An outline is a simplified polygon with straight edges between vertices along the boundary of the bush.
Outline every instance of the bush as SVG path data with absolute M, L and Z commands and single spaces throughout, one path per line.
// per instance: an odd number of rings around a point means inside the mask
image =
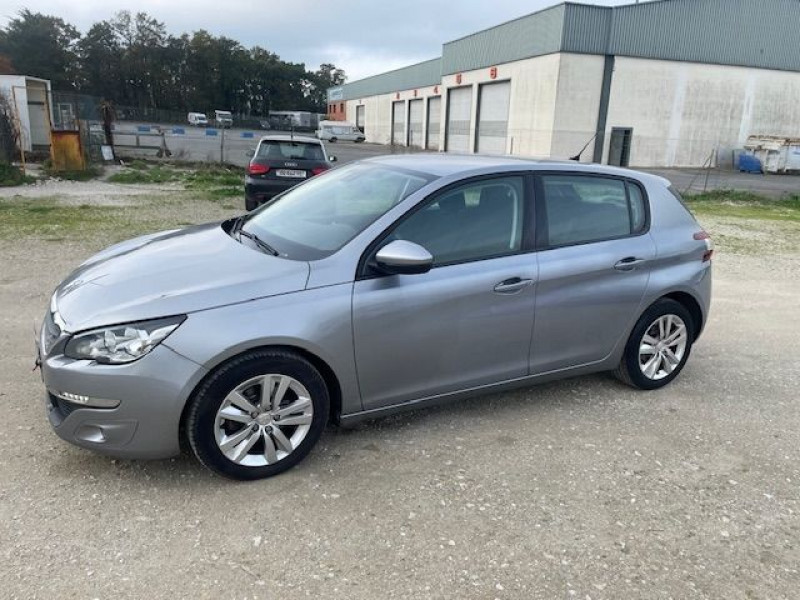
M 21 169 L 11 164 L 0 162 L 0 186 L 8 187 L 20 185 L 34 181 L 32 177 L 24 175 Z

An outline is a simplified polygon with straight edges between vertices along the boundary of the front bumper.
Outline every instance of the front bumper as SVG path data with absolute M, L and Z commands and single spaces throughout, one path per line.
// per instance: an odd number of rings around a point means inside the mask
M 180 452 L 180 419 L 186 401 L 194 388 L 207 372 L 204 368 L 178 354 L 161 343 L 150 353 L 138 361 L 122 365 L 103 365 L 91 361 L 70 359 L 60 355 L 43 358 L 41 362 L 43 380 L 47 389 L 45 402 L 48 418 L 56 434 L 66 441 L 79 446 L 117 457 L 149 459 L 172 457 Z M 55 396 L 65 392 L 95 398 L 119 400 L 117 408 L 90 408 L 60 399 Z

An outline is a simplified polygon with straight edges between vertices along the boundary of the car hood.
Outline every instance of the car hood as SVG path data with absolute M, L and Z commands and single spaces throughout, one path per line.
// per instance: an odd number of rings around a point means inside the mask
M 308 280 L 309 266 L 306 262 L 293 261 L 267 255 L 231 238 L 218 223 L 139 237 L 113 246 L 97 254 L 78 267 L 55 291 L 55 303 L 68 331 L 76 331 L 92 327 L 149 319 L 191 312 L 304 289 Z

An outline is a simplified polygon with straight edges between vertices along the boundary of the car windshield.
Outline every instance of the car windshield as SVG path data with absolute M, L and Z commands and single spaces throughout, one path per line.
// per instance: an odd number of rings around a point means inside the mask
M 265 159 L 285 159 L 304 160 L 325 161 L 326 159 L 322 147 L 319 143 L 309 143 L 285 141 L 262 141 L 254 158 Z
M 319 176 L 283 194 L 253 213 L 242 227 L 246 231 L 254 234 L 272 246 L 284 257 L 297 260 L 317 260 L 333 254 L 398 203 L 427 184 L 433 178 L 425 174 L 390 168 L 381 165 L 352 164 Z

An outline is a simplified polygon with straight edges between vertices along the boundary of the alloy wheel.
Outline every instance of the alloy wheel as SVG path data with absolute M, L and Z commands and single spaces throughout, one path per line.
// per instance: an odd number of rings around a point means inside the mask
M 299 446 L 310 430 L 314 412 L 311 396 L 307 389 L 296 379 L 283 374 L 267 374 L 252 378 L 240 384 L 227 395 L 216 413 L 214 432 L 217 446 L 226 458 L 239 465 L 251 467 L 261 467 L 275 464 L 288 456 Z
M 673 314 L 667 314 L 657 318 L 646 330 L 640 342 L 638 360 L 639 366 L 643 375 L 649 379 L 655 381 L 661 380 L 669 376 L 682 362 L 686 353 L 688 341 L 688 330 L 686 324 L 681 317 Z

